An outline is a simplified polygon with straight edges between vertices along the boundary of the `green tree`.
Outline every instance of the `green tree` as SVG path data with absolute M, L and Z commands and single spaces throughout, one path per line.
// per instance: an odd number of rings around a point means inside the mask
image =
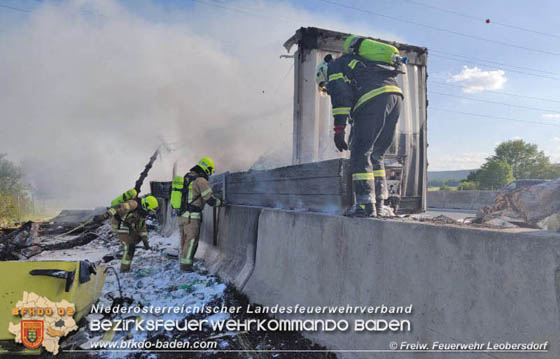
M 555 163 L 557 164 L 551 164 L 550 166 L 547 170 L 545 176 L 545 178 L 552 179 L 556 178 L 560 178 L 560 163 Z
M 459 190 L 476 190 L 477 188 L 477 182 L 473 181 L 463 181 L 459 184 L 458 189 Z
M 22 220 L 27 215 L 31 213 L 33 207 L 28 194 L 28 187 L 24 180 L 24 174 L 22 168 L 7 159 L 5 154 L 0 154 L 0 225 L 5 225 L 11 222 Z
M 477 182 L 477 176 L 478 170 L 475 170 L 470 172 L 466 179 L 466 181 L 471 182 Z
M 552 178 L 553 173 L 550 161 L 543 151 L 539 151 L 537 145 L 524 142 L 523 140 L 511 140 L 502 143 L 495 148 L 495 158 L 507 161 L 511 165 L 515 179 L 540 178 Z
M 539 151 L 537 145 L 527 143 L 522 140 L 511 140 L 502 143 L 496 147 L 494 156 L 487 158 L 486 162 L 480 170 L 471 172 L 467 177 L 466 181 L 470 182 L 474 182 L 482 189 L 496 189 L 516 179 L 523 179 L 532 178 L 543 179 L 560 178 L 560 164 L 551 164 L 549 158 L 545 155 L 543 151 Z M 512 177 L 507 174 L 507 167 L 503 164 L 506 163 L 511 167 L 512 173 Z
M 506 160 L 494 157 L 490 157 L 487 161 L 476 174 L 477 183 L 480 189 L 497 189 L 503 187 L 514 180 L 513 172 L 513 168 Z

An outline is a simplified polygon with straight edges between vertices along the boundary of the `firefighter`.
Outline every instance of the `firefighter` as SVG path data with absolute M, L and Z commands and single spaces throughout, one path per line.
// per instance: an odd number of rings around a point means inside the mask
M 396 76 L 401 72 L 400 65 L 407 60 L 399 56 L 396 47 L 369 39 L 351 35 L 344 41 L 344 55 L 334 60 L 331 55 L 327 55 L 324 62 L 320 63 L 317 69 L 316 78 L 320 91 L 328 93 L 331 97 L 334 120 L 334 140 L 336 148 L 341 152 L 350 149 L 350 157 L 355 203 L 345 214 L 350 216 L 367 217 L 384 216 L 383 205 L 387 195 L 384 161 L 384 156 L 393 141 L 402 104 L 403 94 L 396 81 Z M 345 129 L 348 122 L 352 124 L 349 147 L 345 139 Z
M 171 197 L 171 204 L 179 217 L 178 221 L 180 232 L 180 269 L 183 271 L 192 271 L 194 257 L 197 250 L 202 216 L 202 212 L 206 203 L 215 207 L 223 206 L 223 201 L 213 194 L 212 189 L 209 183 L 209 177 L 213 174 L 215 169 L 213 160 L 208 157 L 203 157 L 184 177 L 176 176 L 173 181 L 173 187 Z
M 110 207 L 114 207 L 127 201 L 130 200 L 137 198 L 138 194 L 136 190 L 132 188 L 119 195 L 114 199 L 111 202 Z M 111 227 L 112 232 L 118 237 L 118 232 L 120 217 L 118 216 L 112 216 L 112 220 Z
M 159 206 L 157 199 L 153 196 L 149 195 L 142 198 L 134 198 L 112 206 L 108 211 L 103 214 L 94 217 L 94 221 L 101 222 L 110 217 L 113 217 L 112 229 L 116 234 L 120 241 L 123 247 L 123 255 L 121 261 L 121 272 L 129 272 L 137 244 L 142 240 L 145 249 L 150 249 L 146 224 L 146 217 L 149 212 L 155 212 Z
M 115 206 L 129 200 L 136 198 L 138 193 L 137 193 L 136 189 L 133 188 L 126 191 L 120 195 L 115 198 L 111 203 L 111 206 Z

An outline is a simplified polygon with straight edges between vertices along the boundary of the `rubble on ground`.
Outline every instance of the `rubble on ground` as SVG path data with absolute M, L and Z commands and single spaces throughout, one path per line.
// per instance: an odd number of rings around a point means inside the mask
M 484 223 L 484 224 L 495 227 L 502 228 L 518 228 L 519 226 L 509 221 L 505 218 L 496 217 L 494 218 L 487 218 L 487 219 Z
M 33 222 L 29 221 L 20 226 L 19 228 L 9 232 L 10 233 L 5 234 L 0 237 L 0 260 L 16 260 L 21 257 L 17 254 L 21 249 L 25 247 L 26 243 L 30 243 L 32 240 L 33 226 Z
M 415 214 L 409 215 L 399 215 L 394 218 L 400 218 L 405 220 L 409 219 L 420 222 L 441 225 L 460 225 L 471 224 L 470 218 L 459 219 L 455 219 L 443 214 L 435 216 L 424 212 L 424 213 Z
M 67 224 L 72 223 L 79 224 L 84 222 L 96 215 L 101 214 L 106 211 L 106 207 L 99 207 L 92 210 L 85 209 L 81 210 L 80 209 L 68 210 L 63 210 L 54 218 L 50 221 L 55 224 Z
M 498 194 L 494 205 L 482 208 L 477 215 L 476 223 L 487 224 L 497 223 L 502 227 L 509 228 L 517 226 L 535 228 L 558 232 L 560 232 L 560 179 L 557 179 L 539 184 L 510 191 L 508 191 Z
M 170 237 L 163 237 L 156 232 L 158 225 L 149 221 L 151 250 L 145 250 L 142 245 L 137 246 L 131 269 L 129 273 L 119 273 L 122 247 L 111 231 L 109 222 L 88 225 L 70 234 L 64 234 L 79 225 L 76 221 L 87 220 L 90 216 L 70 216 L 66 211 L 63 222 L 53 220 L 47 223 L 27 223 L 16 231 L 10 232 L 10 243 L 14 259 L 38 261 L 47 260 L 84 260 L 115 269 L 107 272 L 104 286 L 98 304 L 106 306 L 122 303 L 132 306 L 211 306 L 246 307 L 249 302 L 247 298 L 231 286 L 224 283 L 217 277 L 208 273 L 202 262 L 196 261 L 194 267 L 195 271 L 186 273 L 179 270 L 178 253 L 179 234 L 176 230 Z M 56 357 L 61 359 L 94 358 L 177 358 L 177 353 L 172 351 L 153 353 L 145 352 L 109 351 L 73 352 L 68 350 L 87 350 L 94 343 L 107 338 L 110 342 L 131 341 L 137 342 L 162 340 L 199 341 L 214 341 L 218 343 L 217 350 L 188 353 L 193 358 L 216 359 L 247 358 L 247 353 L 224 352 L 220 350 L 271 350 L 270 357 L 282 359 L 317 358 L 336 359 L 335 353 L 316 353 L 272 352 L 276 350 L 292 350 L 323 349 L 302 336 L 300 332 L 262 332 L 256 331 L 236 333 L 227 331 L 215 332 L 209 326 L 199 332 L 167 332 L 162 330 L 151 332 L 123 331 L 110 334 L 94 332 L 89 329 L 89 321 L 100 318 L 101 314 L 88 314 L 79 324 L 79 330 L 62 339 L 60 343 L 62 350 Z M 182 320 L 187 319 L 206 319 L 210 321 L 225 320 L 229 318 L 239 319 L 260 318 L 265 314 L 248 314 L 243 312 L 235 314 L 200 314 L 192 316 L 170 313 L 158 315 L 142 314 L 142 319 Z M 31 250 L 36 245 L 40 250 L 27 258 L 21 253 Z
M 541 228 L 544 228 L 550 231 L 560 232 L 560 213 L 556 213 L 552 215 L 551 215 L 540 221 L 536 224 Z
M 63 211 L 61 215 L 48 222 L 43 223 L 27 222 L 22 225 L 17 229 L 12 231 L 7 234 L 0 236 L 0 260 L 23 260 L 31 258 L 45 251 L 67 249 L 85 245 L 98 238 L 97 231 L 102 224 L 96 223 L 86 223 L 88 219 L 99 213 L 99 210 L 79 210 L 79 216 L 72 216 L 70 211 Z
M 145 250 L 140 244 L 137 248 L 130 273 L 118 273 L 121 289 L 116 276 L 109 272 L 98 304 L 110 307 L 120 295 L 121 291 L 128 306 L 208 306 L 247 307 L 248 299 L 231 286 L 224 283 L 217 277 L 208 273 L 201 261 L 195 261 L 194 272 L 183 272 L 179 270 L 178 258 L 168 256 L 177 253 L 179 234 L 176 230 L 170 237 L 164 237 L 150 231 L 151 250 Z M 260 349 L 272 350 L 299 349 L 323 349 L 304 338 L 299 332 L 246 332 L 240 333 L 212 331 L 209 326 L 199 332 L 167 332 L 163 330 L 148 332 L 127 331 L 116 333 L 110 340 L 114 342 L 123 341 L 163 341 L 175 339 L 185 341 L 217 341 L 218 349 L 227 350 Z M 111 227 L 107 224 L 98 229 L 99 238 L 86 245 L 74 250 L 61 250 L 42 253 L 37 259 L 55 258 L 60 259 L 71 256 L 87 254 L 91 261 L 103 262 L 119 271 L 121 248 L 116 239 L 104 242 L 102 233 L 106 230 L 109 235 Z M 63 349 L 89 349 L 92 343 L 103 339 L 104 335 L 89 330 L 87 322 L 98 318 L 100 314 L 89 314 L 80 325 L 80 330 L 60 343 Z M 242 312 L 235 314 L 199 314 L 187 316 L 179 314 L 169 313 L 158 315 L 142 314 L 142 319 L 182 320 L 189 319 L 225 320 L 230 318 L 241 319 L 265 316 L 261 314 L 247 314 Z M 81 352 L 79 358 L 176 358 L 178 354 L 173 352 L 147 353 L 111 352 L 94 351 L 86 353 Z M 219 359 L 246 358 L 246 353 L 211 351 L 190 353 L 190 357 Z M 273 358 L 322 358 L 335 359 L 336 355 L 321 353 L 315 354 L 271 353 Z M 64 351 L 56 357 L 63 359 L 76 359 L 76 353 Z
M 459 222 L 447 216 L 443 215 L 439 215 L 439 216 L 433 218 L 432 221 L 436 223 L 447 224 L 458 224 Z

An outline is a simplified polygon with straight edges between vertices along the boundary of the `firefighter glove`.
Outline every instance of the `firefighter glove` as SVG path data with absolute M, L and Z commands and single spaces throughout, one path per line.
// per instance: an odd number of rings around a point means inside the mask
M 341 152 L 344 150 L 348 150 L 348 146 L 345 140 L 345 126 L 335 126 L 334 131 L 335 131 L 334 140 L 335 145 L 337 149 Z
M 102 213 L 104 214 L 97 215 L 93 217 L 93 221 L 96 223 L 101 223 L 106 220 L 109 216 L 107 213 Z

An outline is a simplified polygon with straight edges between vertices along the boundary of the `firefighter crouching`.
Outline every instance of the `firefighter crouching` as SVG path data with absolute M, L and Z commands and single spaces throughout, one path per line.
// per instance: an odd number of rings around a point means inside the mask
M 137 191 L 134 189 L 129 189 L 111 201 L 110 207 L 113 208 L 129 200 L 136 199 L 137 197 Z M 119 216 L 112 216 L 111 230 L 115 235 L 118 239 L 118 232 L 120 225 L 120 220 L 121 220 Z
M 115 198 L 111 203 L 111 207 L 118 205 L 127 201 L 133 199 L 137 198 L 137 193 L 136 189 L 133 188 L 126 191 L 120 195 Z
M 171 205 L 175 212 L 179 216 L 178 220 L 181 239 L 180 240 L 180 269 L 183 271 L 192 271 L 194 257 L 197 250 L 202 216 L 202 212 L 206 203 L 215 207 L 223 206 L 223 201 L 215 196 L 212 191 L 209 181 L 209 177 L 214 173 L 214 163 L 211 158 L 206 157 L 202 159 L 183 177 L 179 176 L 174 177 L 172 185 L 171 201 Z
M 110 217 L 113 217 L 112 228 L 113 232 L 115 232 L 123 247 L 123 255 L 121 261 L 121 272 L 126 272 L 130 271 L 131 264 L 137 244 L 142 240 L 145 249 L 149 249 L 148 235 L 146 224 L 146 217 L 149 212 L 155 212 L 158 207 L 158 200 L 154 197 L 149 195 L 143 198 L 133 198 L 113 206 L 105 213 L 94 217 L 95 221 L 100 222 Z

